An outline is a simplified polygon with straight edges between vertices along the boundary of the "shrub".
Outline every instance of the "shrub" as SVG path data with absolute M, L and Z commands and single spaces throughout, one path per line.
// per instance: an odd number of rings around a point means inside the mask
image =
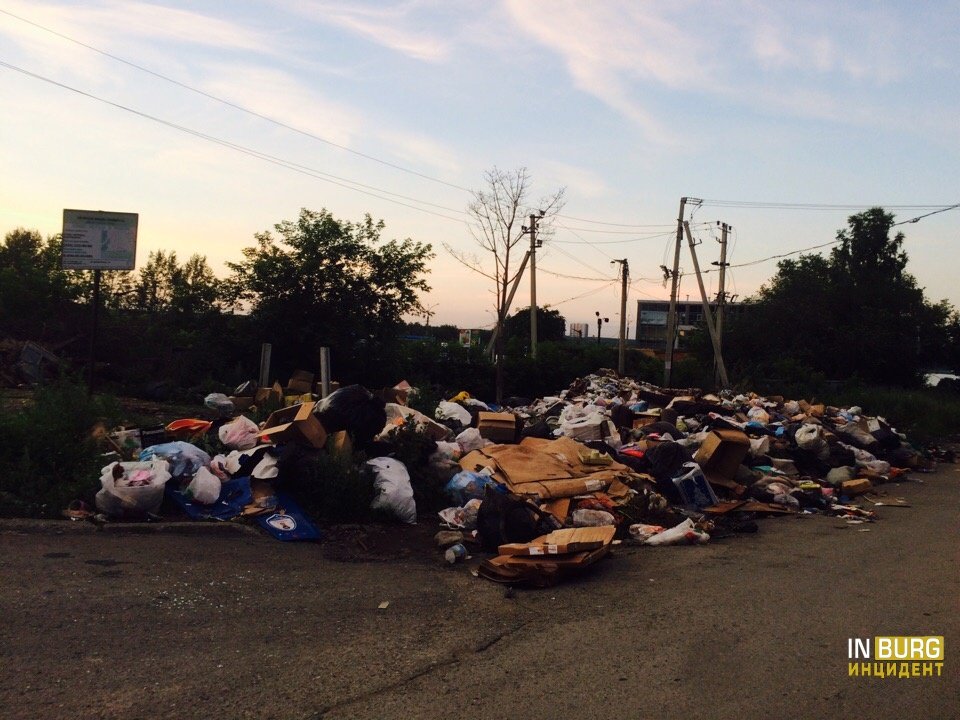
M 56 382 L 37 389 L 31 402 L 21 409 L 0 404 L 0 492 L 0 516 L 57 517 L 72 499 L 83 499 L 90 503 L 99 487 L 97 480 L 104 462 L 90 430 L 100 421 L 111 427 L 119 414 L 116 402 L 110 397 L 88 397 L 86 389 L 68 378 L 62 378 Z

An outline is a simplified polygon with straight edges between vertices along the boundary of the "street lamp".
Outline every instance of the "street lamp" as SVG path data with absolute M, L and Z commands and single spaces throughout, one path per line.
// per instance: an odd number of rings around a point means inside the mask
M 597 322 L 598 328 L 597 336 L 597 341 L 598 347 L 601 343 L 601 336 L 602 324 L 605 322 L 609 322 L 609 317 L 601 317 L 599 311 L 596 311 Z

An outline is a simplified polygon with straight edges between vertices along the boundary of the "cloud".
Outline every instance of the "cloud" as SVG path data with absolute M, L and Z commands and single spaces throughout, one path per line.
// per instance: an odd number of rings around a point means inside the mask
M 315 22 L 332 25 L 344 29 L 369 41 L 418 60 L 430 62 L 439 62 L 448 58 L 451 48 L 450 42 L 444 37 L 426 32 L 414 26 L 419 24 L 416 17 L 420 10 L 430 10 L 429 4 L 418 2 L 404 2 L 388 6 L 364 6 L 354 3 L 329 2 L 305 0 L 280 0 L 279 5 L 285 9 Z
M 566 188 L 568 197 L 573 197 L 589 199 L 603 197 L 610 194 L 611 190 L 607 183 L 595 171 L 555 161 L 548 161 L 543 163 L 543 167 L 546 180 L 542 184 L 548 187 L 560 186 Z

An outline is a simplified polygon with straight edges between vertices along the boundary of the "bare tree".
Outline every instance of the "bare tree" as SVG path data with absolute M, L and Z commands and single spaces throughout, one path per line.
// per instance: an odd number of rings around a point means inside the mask
M 516 268 L 514 262 L 521 249 L 513 250 L 528 231 L 525 224 L 530 214 L 538 216 L 538 236 L 546 236 L 551 228 L 551 221 L 564 205 L 565 189 L 561 188 L 532 205 L 530 198 L 531 178 L 526 166 L 510 171 L 503 171 L 495 167 L 484 174 L 484 187 L 473 191 L 473 200 L 467 208 L 471 218 L 470 231 L 478 246 L 493 258 L 493 267 L 484 264 L 475 256 L 456 251 L 447 246 L 448 251 L 463 264 L 493 281 L 495 290 L 496 330 L 495 358 L 497 371 L 496 382 L 497 402 L 502 401 L 503 381 L 502 375 L 504 323 L 509 311 L 508 301 L 511 287 L 523 266 L 523 262 Z

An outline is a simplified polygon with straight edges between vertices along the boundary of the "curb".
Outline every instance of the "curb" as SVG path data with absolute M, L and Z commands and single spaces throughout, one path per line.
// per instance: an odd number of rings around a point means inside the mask
M 259 530 L 249 525 L 230 522 L 117 522 L 96 525 L 91 522 L 53 519 L 48 520 L 34 519 L 0 519 L 0 534 L 86 535 L 100 533 L 120 535 L 133 534 L 145 535 L 154 534 L 188 536 L 225 537 L 243 535 L 265 537 Z

